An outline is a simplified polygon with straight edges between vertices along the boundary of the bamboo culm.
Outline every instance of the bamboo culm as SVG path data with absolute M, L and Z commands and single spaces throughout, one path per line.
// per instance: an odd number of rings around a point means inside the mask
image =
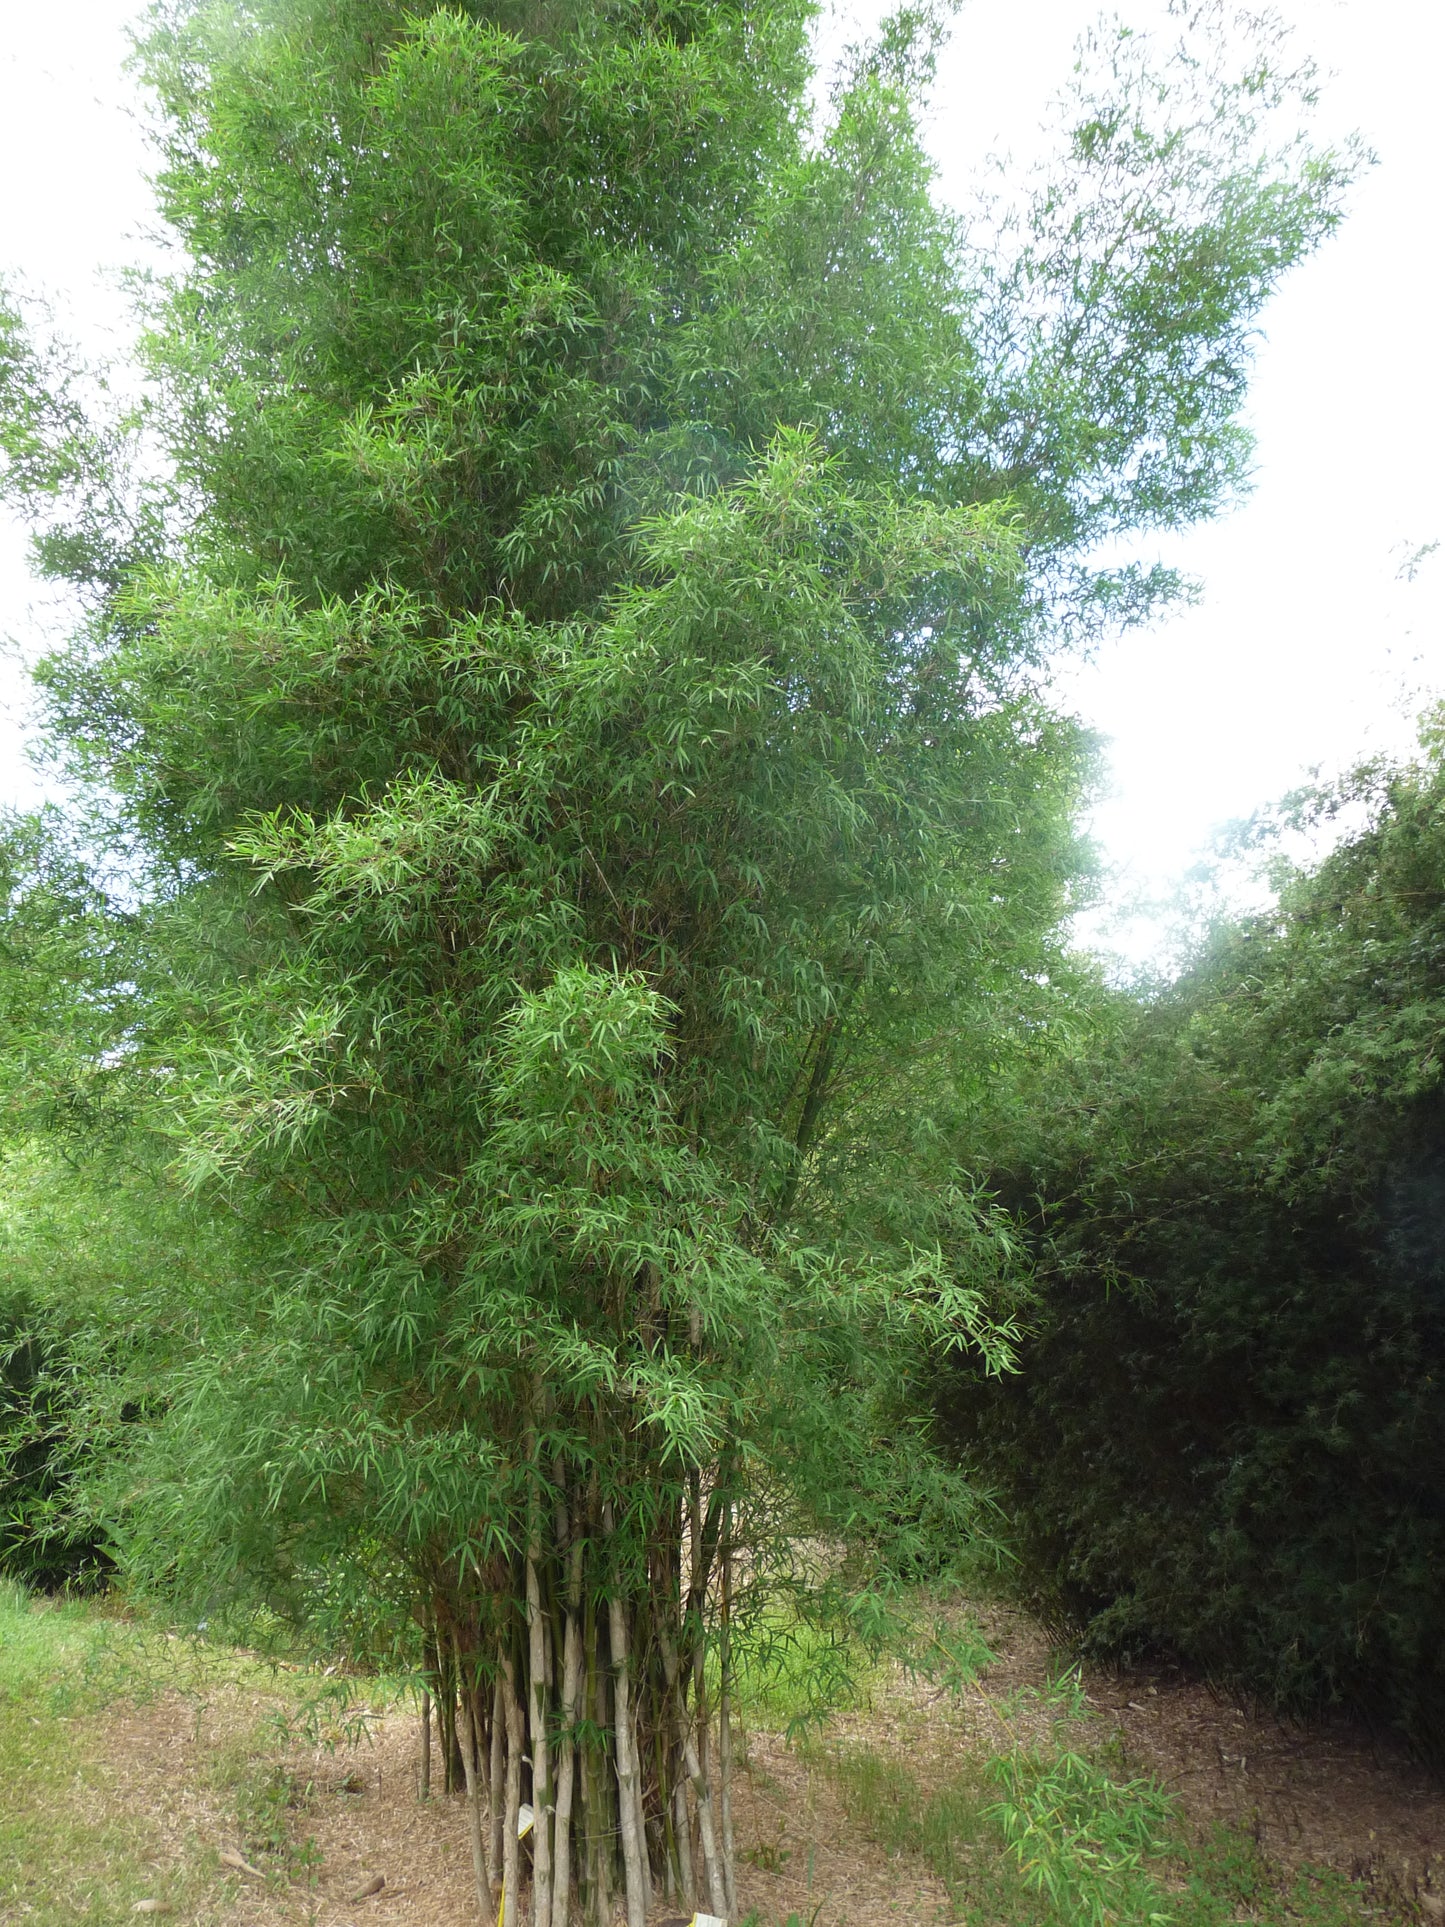
M 479 1909 L 484 1918 L 489 1911 L 492 1888 L 492 1870 L 488 1862 L 488 1841 L 484 1839 L 481 1799 L 481 1748 L 476 1715 L 476 1683 L 468 1678 L 458 1643 L 454 1647 L 462 1722 L 462 1757 L 466 1788 L 469 1838 Z

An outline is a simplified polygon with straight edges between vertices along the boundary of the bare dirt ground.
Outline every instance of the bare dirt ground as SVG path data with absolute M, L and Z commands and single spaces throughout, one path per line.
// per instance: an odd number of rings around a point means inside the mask
M 1188 1819 L 1202 1830 L 1218 1819 L 1250 1829 L 1272 1861 L 1326 1865 L 1368 1881 L 1377 1898 L 1404 1919 L 1445 1920 L 1445 1792 L 1385 1740 L 1347 1726 L 1295 1726 L 1258 1712 L 1172 1671 L 1086 1676 L 1089 1707 L 1121 1740 L 1131 1769 L 1155 1774 L 1177 1793 Z M 285 1883 L 218 1866 L 214 1892 L 225 1927 L 288 1927 L 355 1920 L 378 1927 L 474 1927 L 477 1917 L 462 1801 L 419 1798 L 415 1720 L 392 1710 L 379 1719 L 368 1742 L 335 1748 L 292 1747 L 284 1760 L 303 1796 L 289 1817 L 297 1840 L 312 1839 L 316 1858 Z M 927 1870 L 857 1838 L 828 1775 L 773 1733 L 753 1732 L 736 1798 L 742 1912 L 756 1907 L 770 1927 L 796 1910 L 806 1924 L 821 1903 L 817 1927 L 884 1927 L 949 1919 L 947 1894 Z M 264 1694 L 226 1689 L 202 1705 L 174 1694 L 106 1716 L 98 1732 L 115 1798 L 159 1833 L 162 1854 L 188 1861 L 240 1847 L 233 1806 L 214 1776 L 217 1750 L 240 1744 L 268 1709 Z M 1034 1622 L 1012 1610 L 989 1606 L 979 1616 L 998 1663 L 961 1700 L 895 1670 L 877 1683 L 870 1705 L 833 1722 L 828 1741 L 898 1750 L 923 1778 L 965 1749 L 996 1751 L 1039 1718 L 1013 1696 L 1047 1678 L 1048 1642 Z M 386 1882 L 379 1894 L 356 1898 L 377 1875 Z

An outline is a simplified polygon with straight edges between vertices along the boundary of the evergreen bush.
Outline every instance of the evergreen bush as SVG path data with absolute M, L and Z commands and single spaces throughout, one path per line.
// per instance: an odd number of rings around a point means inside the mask
M 1164 1644 L 1288 1707 L 1349 1703 L 1387 1716 L 1438 1759 L 1445 1727 L 1445 1150 L 1445 774 L 1433 725 L 1418 766 L 1364 768 L 1336 789 L 1300 799 L 1295 816 L 1366 818 L 1317 867 L 1282 871 L 1279 908 L 1223 927 L 1175 985 L 1150 997 L 1098 994 L 1074 1041 L 993 1120 L 994 1183 L 1027 1230 L 1041 1295 L 1037 1322 L 1007 1383 L 954 1375 L 942 1400 L 965 1451 L 1000 1474 L 1018 1506 L 1033 1583 L 1106 1651 Z

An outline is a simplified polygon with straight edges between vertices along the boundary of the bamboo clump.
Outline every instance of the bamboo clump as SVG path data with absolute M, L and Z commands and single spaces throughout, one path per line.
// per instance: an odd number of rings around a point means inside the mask
M 613 1506 L 584 1491 L 573 1512 L 563 1499 L 548 1507 L 539 1491 L 529 1510 L 526 1538 L 513 1559 L 484 1575 L 437 1574 L 426 1602 L 424 1783 L 430 1780 L 431 1708 L 440 1734 L 456 1733 L 479 1915 L 488 1927 L 608 1927 L 620 1898 L 628 1927 L 644 1927 L 656 1897 L 734 1919 L 736 1888 L 731 1799 L 730 1505 L 715 1494 L 705 1516 L 695 1482 L 670 1509 L 651 1506 L 648 1544 L 639 1546 L 635 1515 L 624 1530 Z M 528 1808 L 533 1823 L 519 1839 L 519 1818 Z

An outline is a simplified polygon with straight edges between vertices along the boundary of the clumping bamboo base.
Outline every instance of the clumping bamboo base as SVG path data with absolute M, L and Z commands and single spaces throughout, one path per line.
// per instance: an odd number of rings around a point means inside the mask
M 717 1492 L 704 1504 L 696 1478 L 674 1503 L 649 1506 L 646 1536 L 619 1530 L 612 1505 L 584 1498 L 574 1518 L 565 1503 L 532 1509 L 526 1552 L 486 1573 L 439 1577 L 426 1604 L 427 1670 L 421 1712 L 421 1785 L 431 1786 L 433 1713 L 448 1791 L 464 1785 L 478 1905 L 485 1927 L 610 1927 L 617 1898 L 625 1898 L 627 1927 L 643 1927 L 658 1901 L 725 1921 L 737 1915 L 731 1791 L 731 1505 Z M 530 1808 L 531 1825 L 518 1837 L 523 1808 Z

